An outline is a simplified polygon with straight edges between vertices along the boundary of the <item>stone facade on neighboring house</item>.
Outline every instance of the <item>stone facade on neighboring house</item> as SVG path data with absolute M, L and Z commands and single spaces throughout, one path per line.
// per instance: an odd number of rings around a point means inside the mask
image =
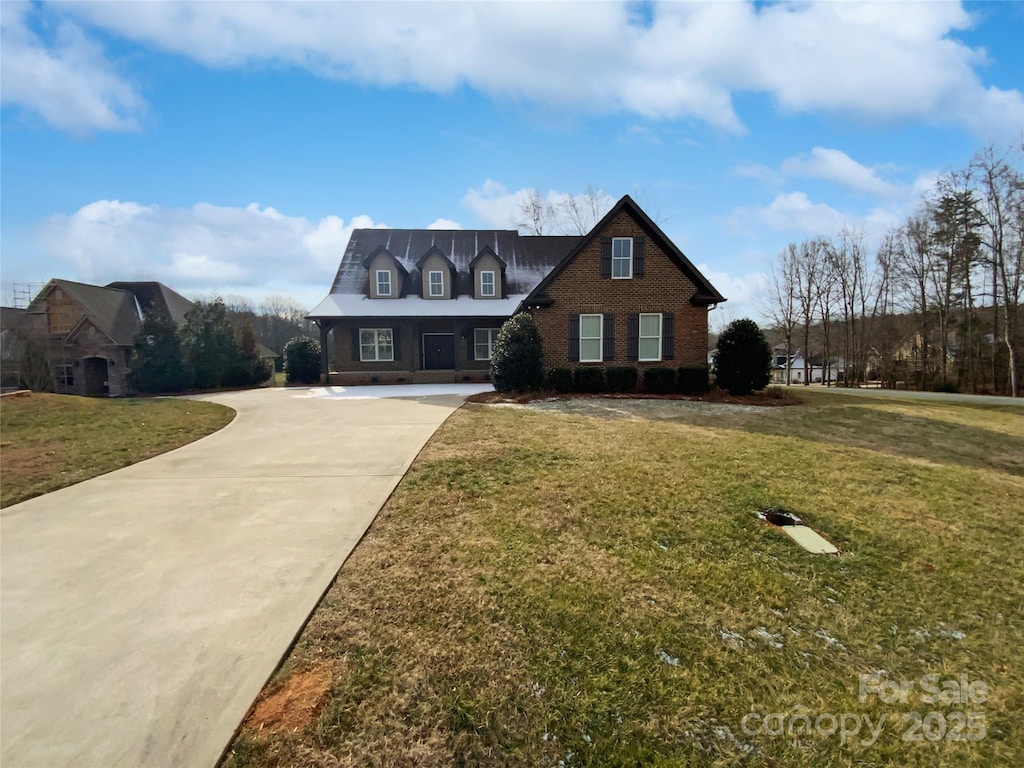
M 457 231 L 362 229 L 353 231 L 330 293 L 308 316 L 320 326 L 325 368 L 332 384 L 486 380 L 494 341 L 501 324 L 520 309 L 533 313 L 544 342 L 545 366 L 632 365 L 639 367 L 706 366 L 709 307 L 726 300 L 627 195 L 585 237 L 524 236 L 510 230 L 461 230 Z
M 37 342 L 45 345 L 54 371 L 56 392 L 96 396 L 121 396 L 127 394 L 127 373 L 130 368 L 134 339 L 140 329 L 144 313 L 155 312 L 164 314 L 180 325 L 192 303 L 166 286 L 155 282 L 121 282 L 98 286 L 54 278 L 48 282 L 25 311 L 15 330 L 22 342 Z

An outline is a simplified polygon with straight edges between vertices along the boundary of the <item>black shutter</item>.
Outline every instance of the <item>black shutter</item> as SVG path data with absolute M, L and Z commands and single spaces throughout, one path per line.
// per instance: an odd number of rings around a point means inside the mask
M 611 278 L 612 274 L 612 237 L 601 237 L 601 278 Z
M 674 313 L 662 313 L 662 360 L 674 360 Z
M 638 361 L 639 353 L 639 313 L 630 313 L 628 317 L 627 359 L 631 361 Z
M 567 358 L 569 362 L 579 362 L 580 356 L 580 318 L 579 314 L 570 314 L 568 322 L 568 345 Z
M 603 319 L 603 361 L 614 361 L 614 314 L 604 314 Z
M 360 353 L 360 329 L 353 327 L 351 330 L 351 345 L 352 361 L 360 361 L 361 358 Z
M 634 238 L 633 249 L 634 247 L 633 262 L 633 277 L 639 277 L 644 275 L 645 257 L 645 239 L 643 236 Z
M 400 343 L 401 327 L 392 327 L 393 343 L 393 359 L 398 362 L 401 358 L 401 350 Z
M 475 328 L 466 328 L 466 358 L 469 362 L 475 360 Z

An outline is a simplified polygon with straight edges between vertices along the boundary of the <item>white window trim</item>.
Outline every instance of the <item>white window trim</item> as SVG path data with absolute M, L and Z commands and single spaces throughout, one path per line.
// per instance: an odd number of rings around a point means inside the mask
M 643 362 L 654 362 L 662 360 L 663 315 L 659 313 L 642 313 L 639 315 L 638 328 L 638 361 Z M 646 357 L 640 356 L 639 352 L 642 347 L 642 341 L 657 338 L 658 342 L 658 353 L 657 357 Z M 643 325 L 643 317 L 658 317 L 658 332 L 657 337 L 642 335 Z
M 385 269 L 376 271 L 376 276 L 377 296 L 392 296 L 391 287 L 392 283 L 390 270 Z M 381 275 L 386 276 L 387 282 L 387 291 L 381 291 Z
M 428 272 L 428 296 L 433 297 L 444 297 L 444 271 L 432 270 Z M 432 279 L 434 275 L 440 276 L 440 290 L 436 294 L 434 291 L 434 283 Z
M 612 239 L 612 252 L 611 271 L 612 279 L 632 279 L 633 275 L 633 268 L 634 246 L 633 239 L 624 237 L 616 237 Z M 615 276 L 615 269 L 616 260 L 615 255 L 615 244 L 618 242 L 629 242 L 629 256 L 628 263 L 629 267 L 628 274 L 623 276 Z
M 497 328 L 475 328 L 473 342 L 474 360 L 492 360 L 494 346 L 499 329 Z M 477 353 L 477 347 L 482 344 L 479 340 L 481 332 L 486 333 L 486 341 L 488 352 L 487 357 L 480 357 Z
M 579 316 L 580 324 L 580 351 L 579 360 L 581 363 L 590 362 L 603 362 L 603 339 L 604 315 L 600 314 L 582 314 Z M 583 332 L 584 318 L 589 318 L 594 317 L 598 318 L 598 325 L 599 333 L 597 337 L 590 336 L 584 337 Z M 583 355 L 583 340 L 591 340 L 598 339 L 598 354 L 597 358 L 585 358 Z
M 390 328 L 359 328 L 360 355 L 360 362 L 394 362 L 394 331 Z M 364 357 L 363 350 L 362 336 L 364 332 L 375 332 L 374 351 L 374 357 L 370 358 Z M 392 338 L 391 345 L 391 356 L 386 358 L 380 356 L 380 333 L 387 332 L 391 334 Z
M 480 292 L 482 297 L 492 297 L 496 296 L 496 289 L 497 285 L 495 272 L 492 270 L 487 270 L 485 271 L 481 271 L 480 276 Z M 491 275 L 491 289 L 489 293 L 485 289 L 485 284 L 483 278 L 484 275 Z

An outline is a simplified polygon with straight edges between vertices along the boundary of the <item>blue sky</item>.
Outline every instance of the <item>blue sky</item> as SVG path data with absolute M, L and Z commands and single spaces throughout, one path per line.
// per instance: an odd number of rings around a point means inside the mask
M 326 293 L 352 226 L 512 228 L 519 198 L 529 189 L 553 199 L 593 187 L 613 197 L 633 195 L 729 299 L 718 320 L 759 313 L 758 295 L 775 253 L 787 243 L 853 226 L 871 241 L 911 212 L 939 172 L 964 166 L 977 148 L 1019 144 L 1024 136 L 1024 3 L 530 3 L 2 3 L 2 163 L 0 167 L 2 274 L 6 301 L 13 281 L 159 279 L 186 294 L 292 295 L 310 308 Z

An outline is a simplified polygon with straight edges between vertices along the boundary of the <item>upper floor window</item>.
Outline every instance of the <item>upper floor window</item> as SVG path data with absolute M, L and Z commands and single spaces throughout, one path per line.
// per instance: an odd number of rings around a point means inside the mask
M 611 275 L 613 279 L 630 279 L 633 275 L 633 242 L 632 238 L 612 238 L 612 257 L 611 262 L 612 270 Z
M 579 358 L 580 362 L 602 362 L 603 339 L 602 335 L 603 327 L 603 314 L 581 314 L 579 318 L 580 326 L 580 353 Z
M 495 289 L 495 271 L 482 271 L 480 275 L 481 285 L 480 296 L 489 297 L 494 297 L 496 292 Z
M 390 270 L 377 270 L 376 274 L 377 292 L 378 296 L 391 296 L 391 274 Z
M 639 321 L 639 361 L 660 361 L 662 357 L 662 314 L 640 314 Z
M 428 295 L 432 297 L 444 297 L 444 275 L 442 271 L 430 271 L 428 274 L 428 283 L 429 287 L 428 291 Z

